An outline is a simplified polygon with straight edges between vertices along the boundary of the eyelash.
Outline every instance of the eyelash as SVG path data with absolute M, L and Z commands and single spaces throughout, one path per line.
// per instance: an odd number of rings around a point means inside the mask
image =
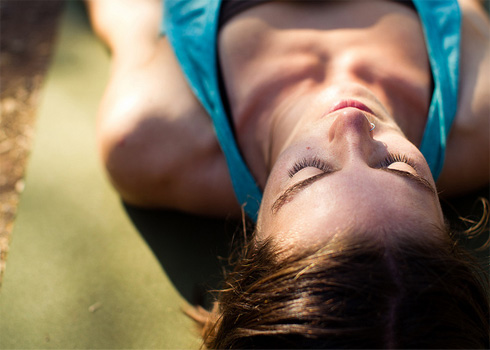
M 324 161 L 320 159 L 315 157 L 310 157 L 312 158 L 304 158 L 301 160 L 295 163 L 291 169 L 289 169 L 288 173 L 290 178 L 292 178 L 296 173 L 305 168 L 310 167 L 314 167 L 326 172 L 330 170 L 330 167 Z
M 407 164 L 411 166 L 412 168 L 416 169 L 416 166 L 412 159 L 404 155 L 396 153 L 389 153 L 389 154 L 379 165 L 379 167 L 388 167 L 390 164 L 398 162 L 402 162 Z
M 316 157 L 309 158 L 304 158 L 294 164 L 292 168 L 288 172 L 289 177 L 291 178 L 298 172 L 305 168 L 310 167 L 314 167 L 326 172 L 330 171 L 332 169 L 324 161 Z M 396 153 L 390 153 L 378 166 L 382 168 L 388 167 L 391 163 L 401 162 L 405 163 L 416 169 L 415 164 L 412 159 L 404 155 Z

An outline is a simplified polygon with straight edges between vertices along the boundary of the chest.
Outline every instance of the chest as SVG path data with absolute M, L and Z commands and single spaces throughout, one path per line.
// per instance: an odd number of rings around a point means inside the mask
M 402 89 L 400 96 L 428 102 L 420 108 L 428 108 L 431 77 L 428 57 L 421 25 L 417 13 L 411 8 L 396 2 L 381 0 L 377 1 L 355 1 L 271 2 L 254 7 L 236 16 L 222 28 L 219 38 L 219 54 L 225 86 L 234 118 L 249 110 L 251 104 L 259 107 L 288 95 L 291 90 L 313 89 L 349 79 L 370 83 L 375 89 L 378 84 L 381 91 Z

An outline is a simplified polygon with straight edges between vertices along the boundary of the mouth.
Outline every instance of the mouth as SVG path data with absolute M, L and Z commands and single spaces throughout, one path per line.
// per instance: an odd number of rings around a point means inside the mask
M 343 100 L 334 104 L 333 107 L 325 114 L 329 114 L 336 111 L 347 108 L 355 108 L 360 110 L 371 114 L 374 115 L 373 111 L 365 105 L 362 103 L 356 100 Z

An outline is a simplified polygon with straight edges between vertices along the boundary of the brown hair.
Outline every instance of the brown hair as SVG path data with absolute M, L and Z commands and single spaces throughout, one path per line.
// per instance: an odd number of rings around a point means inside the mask
M 287 252 L 278 248 L 271 240 L 257 244 L 248 244 L 243 257 L 226 279 L 224 288 L 220 291 L 213 312 L 202 314 L 204 345 L 209 348 L 461 348 L 489 348 L 489 301 L 485 287 L 489 284 L 486 276 L 475 269 L 476 264 L 445 232 L 447 238 L 438 240 L 420 239 L 421 235 L 398 235 L 399 239 L 389 243 L 375 241 L 366 235 L 345 234 L 323 247 L 316 247 L 299 254 Z

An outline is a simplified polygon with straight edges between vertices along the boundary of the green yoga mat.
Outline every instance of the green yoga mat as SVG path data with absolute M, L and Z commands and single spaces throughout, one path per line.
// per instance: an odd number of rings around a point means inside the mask
M 38 111 L 35 139 L 27 171 L 25 191 L 21 199 L 0 296 L 0 349 L 59 348 L 69 349 L 132 348 L 198 348 L 200 344 L 193 323 L 182 311 L 191 299 L 209 286 L 204 266 L 220 265 L 214 257 L 217 252 L 213 245 L 206 246 L 213 238 L 222 241 L 223 222 L 196 218 L 174 213 L 125 208 L 108 182 L 97 156 L 95 140 L 95 116 L 109 73 L 109 55 L 91 31 L 83 6 L 77 2 L 67 2 L 61 22 L 56 50 L 42 92 L 42 101 Z
M 95 115 L 109 73 L 109 55 L 92 33 L 81 3 L 67 2 L 59 33 L 57 48 L 42 93 L 43 99 L 39 109 L 33 150 L 28 166 L 25 191 L 21 199 L 0 296 L 0 349 L 66 349 L 197 348 L 200 343 L 191 321 L 180 309 L 189 305 L 187 301 L 206 303 L 202 291 L 215 286 L 220 277 L 221 262 L 215 256 L 226 256 L 230 234 L 236 226 L 230 221 L 206 220 L 182 214 L 125 207 L 107 181 L 97 157 L 95 145 Z

